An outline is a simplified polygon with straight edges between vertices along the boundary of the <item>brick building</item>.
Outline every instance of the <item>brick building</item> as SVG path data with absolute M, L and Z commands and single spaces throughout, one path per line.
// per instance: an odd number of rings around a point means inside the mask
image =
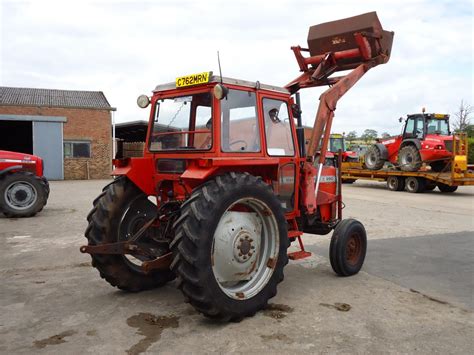
M 45 176 L 51 179 L 90 179 L 109 178 L 111 169 L 112 149 L 111 117 L 116 108 L 112 108 L 102 92 L 23 88 L 0 87 L 0 149 L 39 155 L 45 160 Z

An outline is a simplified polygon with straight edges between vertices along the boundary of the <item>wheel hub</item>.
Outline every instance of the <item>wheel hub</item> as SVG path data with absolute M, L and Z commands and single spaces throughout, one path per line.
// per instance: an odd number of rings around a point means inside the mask
M 346 259 L 350 264 L 355 265 L 357 262 L 359 258 L 361 253 L 361 249 L 359 237 L 358 235 L 352 235 L 347 243 L 346 250 Z
M 234 256 L 238 262 L 243 263 L 247 261 L 254 255 L 255 251 L 254 239 L 252 239 L 257 237 L 252 233 L 246 230 L 242 230 L 238 232 L 234 240 Z
M 249 280 L 257 270 L 256 266 L 260 249 L 260 237 L 262 229 L 261 222 L 255 213 L 227 211 L 222 217 L 215 234 L 213 260 L 214 258 L 215 275 L 219 282 L 235 282 L 243 280 Z
M 33 186 L 26 182 L 16 182 L 7 187 L 5 191 L 5 198 L 6 202 L 11 208 L 20 209 L 26 209 L 33 205 L 36 201 L 36 191 Z

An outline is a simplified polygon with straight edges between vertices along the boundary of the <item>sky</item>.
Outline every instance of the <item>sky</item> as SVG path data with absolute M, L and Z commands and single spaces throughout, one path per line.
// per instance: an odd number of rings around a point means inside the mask
M 385 30 L 395 31 L 391 60 L 369 71 L 338 103 L 332 131 L 340 133 L 356 130 L 360 135 L 367 128 L 396 135 L 402 128 L 397 118 L 422 111 L 454 114 L 462 101 L 473 105 L 473 2 L 469 0 L 401 0 L 395 1 L 369 0 L 361 1 L 341 0 L 245 1 L 241 0 L 223 1 L 148 0 L 137 1 L 105 0 L 47 1 L 0 0 L 0 86 L 103 91 L 111 105 L 116 108 L 115 122 L 148 120 L 149 111 L 137 108 L 136 99 L 140 94 L 150 94 L 157 84 L 174 81 L 176 77 L 206 71 L 218 73 L 217 54 L 219 50 L 223 76 L 283 86 L 299 75 L 299 69 L 290 47 L 297 44 L 306 47 L 309 26 L 375 10 Z M 313 125 L 322 88 L 301 91 L 303 120 L 306 125 Z

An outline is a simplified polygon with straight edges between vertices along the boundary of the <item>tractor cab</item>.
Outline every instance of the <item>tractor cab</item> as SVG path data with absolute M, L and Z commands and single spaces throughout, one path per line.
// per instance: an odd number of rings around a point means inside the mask
M 248 172 L 272 182 L 273 187 L 286 213 L 295 213 L 297 192 L 295 188 L 295 176 L 299 173 L 300 167 L 297 161 L 299 155 L 295 124 L 292 110 L 295 106 L 288 90 L 281 87 L 267 85 L 255 82 L 213 76 L 211 71 L 177 78 L 175 82 L 157 86 L 150 97 L 143 95 L 138 98 L 137 103 L 142 108 L 150 106 L 150 116 L 148 134 L 144 156 L 151 161 L 148 173 L 154 176 L 153 181 L 161 181 L 161 201 L 184 201 L 188 195 L 188 191 L 203 183 L 207 178 L 224 171 Z M 135 184 L 151 194 L 155 192 L 152 184 L 148 184 L 149 179 L 144 179 L 140 176 L 130 177 Z M 116 161 L 115 173 L 120 173 L 121 169 L 137 163 L 135 159 L 127 162 Z
M 328 151 L 326 155 L 327 159 L 333 159 L 335 153 L 341 151 L 342 155 L 342 162 L 357 162 L 359 159 L 357 153 L 349 150 L 347 150 L 344 134 L 331 134 L 329 138 L 329 147 Z
M 423 140 L 429 135 L 444 136 L 450 136 L 451 134 L 449 123 L 449 115 L 445 114 L 427 114 L 423 113 L 419 114 L 408 115 L 403 129 L 402 135 L 404 139 L 410 139 L 414 138 L 418 139 Z

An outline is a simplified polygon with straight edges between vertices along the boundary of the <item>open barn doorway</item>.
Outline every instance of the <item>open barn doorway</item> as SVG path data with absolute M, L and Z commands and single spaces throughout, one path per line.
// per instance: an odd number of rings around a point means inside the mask
M 0 120 L 0 150 L 5 150 L 24 153 L 29 154 L 33 154 L 33 138 L 32 121 L 18 121 Z

